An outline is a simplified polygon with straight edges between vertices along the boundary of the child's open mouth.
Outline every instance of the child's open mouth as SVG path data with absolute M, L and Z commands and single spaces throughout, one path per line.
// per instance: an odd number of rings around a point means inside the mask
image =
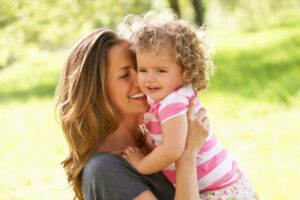
M 151 86 L 150 88 L 149 86 L 147 87 L 148 91 L 153 92 L 155 92 L 159 90 L 160 89 L 162 88 L 158 87 L 155 87 Z

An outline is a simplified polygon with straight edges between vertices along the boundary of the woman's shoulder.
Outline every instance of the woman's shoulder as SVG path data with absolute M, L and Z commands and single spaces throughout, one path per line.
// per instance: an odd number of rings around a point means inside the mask
M 174 189 L 164 176 L 160 173 L 155 174 L 147 176 L 144 176 L 140 174 L 133 168 L 120 156 L 115 154 L 109 153 L 94 153 L 86 164 L 83 170 L 81 178 L 82 178 L 82 189 L 85 199 L 117 199 L 121 197 L 124 199 L 132 199 L 144 191 L 149 190 L 153 192 L 160 199 L 172 199 L 174 194 Z
M 138 175 L 128 163 L 118 155 L 110 153 L 95 153 L 89 160 L 86 164 L 83 170 L 81 178 L 82 180 L 82 189 L 83 195 L 85 199 L 118 199 L 122 198 L 127 197 L 132 199 L 144 191 L 149 190 L 148 186 L 140 175 Z
M 84 172 L 89 172 L 89 173 L 93 172 L 97 172 L 98 173 L 104 171 L 113 169 L 119 167 L 130 167 L 128 163 L 120 156 L 116 154 L 110 153 L 99 152 L 92 155 L 88 162 L 86 164 L 84 168 Z
M 104 153 L 100 152 L 102 153 L 96 153 L 93 155 L 91 157 L 84 167 L 82 174 L 82 178 L 83 182 L 88 183 L 92 181 L 99 183 L 105 183 L 114 181 L 114 179 L 121 175 L 123 176 L 126 174 L 136 174 L 133 169 L 122 157 L 112 153 Z

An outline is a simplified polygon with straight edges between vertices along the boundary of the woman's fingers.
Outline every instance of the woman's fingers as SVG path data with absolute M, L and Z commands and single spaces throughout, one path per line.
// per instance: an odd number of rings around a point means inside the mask
M 197 101 L 197 97 L 193 97 L 191 101 L 190 102 L 187 113 L 188 120 L 192 120 L 194 119 L 194 115 L 196 114 L 194 114 L 196 106 Z
M 188 108 L 187 114 L 188 120 L 195 121 L 193 120 L 197 121 L 201 121 L 199 122 L 203 121 L 203 120 L 206 116 L 206 109 L 204 108 L 200 108 L 196 113 L 195 110 L 196 112 L 197 101 L 197 97 L 193 97 Z
M 206 134 L 208 134 L 210 130 L 210 124 L 208 118 L 205 116 L 202 121 L 202 125 L 204 129 L 205 131 L 206 129 Z
M 203 108 L 199 108 L 201 109 L 196 113 L 195 114 L 195 118 L 199 119 L 198 120 L 198 121 L 202 122 L 200 121 L 204 121 L 203 120 L 206 116 L 206 112 L 207 112 L 205 108 L 201 107 Z
M 208 136 L 210 128 L 210 125 L 209 120 L 206 115 L 207 112 L 205 108 L 200 108 L 200 110 L 195 114 L 194 119 L 195 120 L 193 120 L 195 124 L 199 127 L 200 131 L 199 132 L 204 136 Z

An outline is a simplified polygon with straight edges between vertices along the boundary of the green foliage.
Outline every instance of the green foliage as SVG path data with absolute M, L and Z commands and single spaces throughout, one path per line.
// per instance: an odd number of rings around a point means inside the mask
M 1 0 L 0 3 L 0 14 L 1 12 L 0 19 L 0 27 L 4 27 L 11 23 L 16 19 L 15 12 L 17 5 L 17 4 L 14 0 L 13 3 L 12 3 L 8 1 Z
M 300 92 L 300 82 L 298 81 L 300 76 L 300 53 L 299 49 L 300 43 L 300 27 L 294 28 L 278 28 L 262 32 L 246 34 L 242 36 L 230 35 L 223 35 L 220 39 L 220 49 L 217 51 L 215 59 L 218 67 L 217 72 L 212 79 L 212 90 L 224 93 L 228 93 L 235 91 L 247 98 L 263 99 L 288 103 L 290 98 Z
M 261 1 L 257 0 L 250 1 L 246 0 L 224 0 L 222 1 L 206 1 L 206 5 L 208 8 L 208 12 L 206 16 L 206 20 L 208 25 L 212 26 L 213 25 L 218 27 L 218 28 L 242 30 L 245 31 L 255 31 L 265 29 L 270 27 L 279 23 L 285 23 L 286 19 L 284 18 L 284 14 L 291 17 L 290 13 L 294 14 L 299 13 L 300 3 L 298 0 L 265 0 Z
M 126 0 L 96 1 L 90 0 L 47 0 L 37 1 L 25 0 L 5 1 L 1 0 L 0 3 L 0 17 L 0 66 L 7 66 L 15 61 L 23 58 L 23 50 L 28 45 L 33 45 L 45 49 L 54 49 L 63 47 L 70 44 L 81 36 L 93 29 L 101 27 L 106 27 L 115 28 L 117 23 L 119 23 L 123 17 L 129 13 L 143 13 L 150 9 L 151 5 L 150 1 Z
M 169 5 L 167 0 L 162 1 L 116 0 L 104 1 L 82 0 L 43 0 L 39 1 L 23 0 L 18 0 L 10 1 L 0 0 L 0 64 L 0 68 L 9 65 L 18 60 L 23 59 L 26 48 L 29 45 L 45 49 L 57 49 L 67 46 L 92 29 L 103 27 L 115 28 L 122 18 L 128 14 L 141 14 L 151 9 L 160 10 L 167 8 Z M 299 2 L 296 0 L 279 0 L 275 1 L 267 0 L 265 1 L 228 0 L 224 1 L 205 1 L 207 23 L 210 27 L 213 16 L 218 14 L 222 20 L 218 25 L 230 23 L 248 30 L 255 30 L 260 29 L 269 25 L 273 26 L 278 25 L 278 21 L 284 21 L 285 15 L 282 11 L 289 14 L 291 8 L 295 9 L 299 9 Z M 190 1 L 178 0 L 180 8 L 182 13 L 182 17 L 192 22 L 195 14 Z M 291 22 L 293 18 L 289 17 L 287 23 Z
M 13 65 L 0 71 L 0 103 L 16 101 L 19 102 L 23 102 L 34 99 L 44 99 L 53 98 L 56 84 L 58 80 L 60 70 L 67 55 L 65 51 L 59 51 L 54 54 L 47 51 L 43 51 L 35 49 L 27 49 L 27 59 L 22 60 L 21 62 L 17 62 Z

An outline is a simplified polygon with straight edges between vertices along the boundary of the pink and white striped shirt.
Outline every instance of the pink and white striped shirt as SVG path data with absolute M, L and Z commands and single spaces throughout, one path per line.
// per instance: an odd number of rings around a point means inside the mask
M 209 135 L 199 152 L 197 158 L 197 174 L 199 189 L 199 191 L 217 190 L 232 185 L 240 179 L 236 162 L 227 152 L 222 146 L 220 142 L 216 137 L 211 128 Z M 144 117 L 146 126 L 148 129 L 152 138 L 153 138 L 156 146 L 162 143 L 161 124 L 172 118 L 176 117 L 180 115 L 186 114 L 190 99 L 198 94 L 193 89 L 190 85 L 179 89 L 170 94 L 163 100 L 154 103 L 149 100 L 151 107 Z M 165 169 L 163 171 L 166 177 L 175 185 L 175 164 L 173 163 Z M 198 101 L 196 110 L 199 110 L 201 106 L 200 101 Z

